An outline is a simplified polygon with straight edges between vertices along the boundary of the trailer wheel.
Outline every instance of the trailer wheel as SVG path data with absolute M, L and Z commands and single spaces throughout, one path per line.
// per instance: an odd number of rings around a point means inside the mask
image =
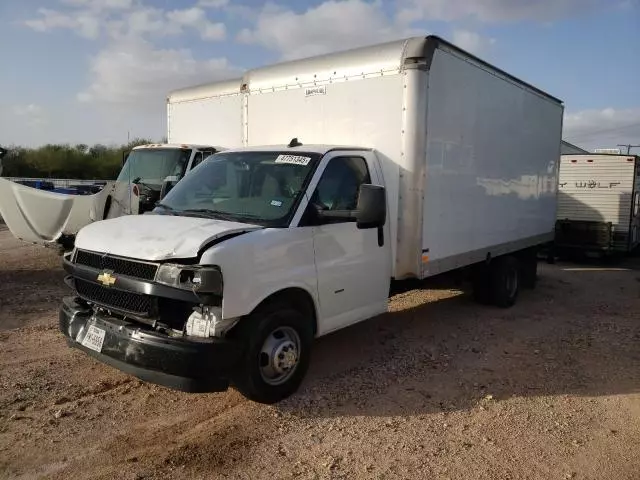
M 515 304 L 519 291 L 521 279 L 520 276 L 520 268 L 519 263 L 515 257 L 510 255 L 497 258 L 492 262 L 490 278 L 491 302 L 494 305 L 503 308 L 509 308 Z
M 311 322 L 297 310 L 286 304 L 277 302 L 258 309 L 235 328 L 234 337 L 244 345 L 245 353 L 231 379 L 233 384 L 246 398 L 260 403 L 271 404 L 284 399 L 295 393 L 305 376 L 310 360 L 310 350 L 313 339 L 313 332 Z

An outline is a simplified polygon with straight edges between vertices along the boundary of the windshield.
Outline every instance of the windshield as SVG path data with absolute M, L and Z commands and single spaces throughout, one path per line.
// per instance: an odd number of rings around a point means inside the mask
M 154 148 L 150 149 L 136 149 L 132 150 L 126 162 L 117 179 L 119 181 L 128 182 L 141 183 L 159 190 L 166 177 L 178 176 L 175 180 L 180 179 L 184 174 L 189 159 L 191 155 L 191 149 L 165 148 Z
M 209 157 L 174 187 L 161 202 L 157 211 L 172 210 L 174 214 L 198 214 L 210 217 L 277 227 L 287 225 L 320 158 L 318 154 L 297 153 L 293 155 L 283 152 L 232 152 L 217 154 Z

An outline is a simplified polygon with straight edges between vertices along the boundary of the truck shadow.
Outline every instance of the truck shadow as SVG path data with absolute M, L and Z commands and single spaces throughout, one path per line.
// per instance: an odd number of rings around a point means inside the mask
M 281 403 L 279 408 L 301 417 L 372 416 L 410 415 L 480 408 L 483 404 L 513 397 L 530 397 L 563 395 L 596 396 L 640 392 L 640 357 L 637 346 L 640 339 L 640 326 L 632 313 L 640 310 L 640 287 L 639 262 L 629 261 L 624 268 L 587 268 L 574 264 L 540 265 L 540 278 L 536 291 L 522 291 L 517 305 L 507 310 L 479 306 L 473 303 L 468 293 L 441 290 L 438 280 L 425 285 L 429 290 L 421 289 L 397 295 L 391 301 L 391 312 L 319 339 L 314 348 L 312 364 L 307 379 L 297 394 Z

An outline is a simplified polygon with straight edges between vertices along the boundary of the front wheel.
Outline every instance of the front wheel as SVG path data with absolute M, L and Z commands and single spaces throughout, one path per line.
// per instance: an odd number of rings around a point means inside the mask
M 272 404 L 284 399 L 296 392 L 305 375 L 310 361 L 310 350 L 313 339 L 313 333 L 310 319 L 288 305 L 278 303 L 259 309 L 239 324 L 235 329 L 234 336 L 245 348 L 245 352 L 231 381 L 239 392 L 248 398 L 259 403 Z

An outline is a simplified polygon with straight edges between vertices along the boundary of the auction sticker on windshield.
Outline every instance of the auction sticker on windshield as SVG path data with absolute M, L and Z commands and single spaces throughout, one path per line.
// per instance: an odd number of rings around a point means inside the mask
M 94 326 L 90 326 L 81 344 L 86 347 L 97 352 L 101 352 L 105 336 L 105 330 L 99 328 Z
M 284 163 L 300 165 L 305 166 L 310 162 L 311 158 L 309 157 L 293 155 L 280 155 L 276 158 L 275 163 Z

